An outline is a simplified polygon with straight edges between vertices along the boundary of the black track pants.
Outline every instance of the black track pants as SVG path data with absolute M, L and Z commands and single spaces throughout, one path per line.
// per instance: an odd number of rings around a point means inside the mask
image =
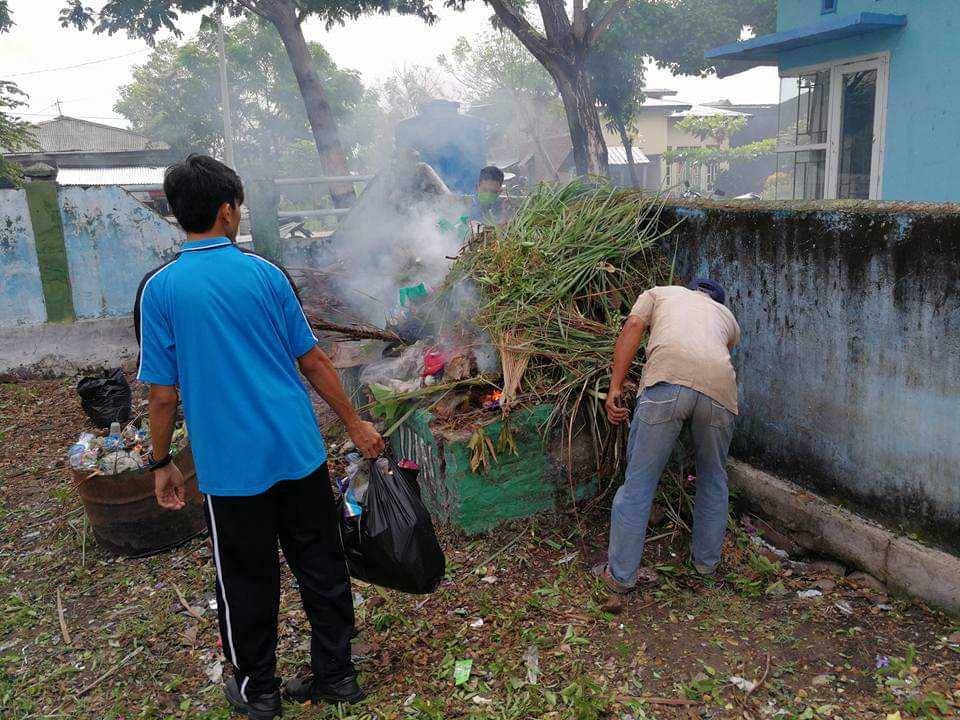
M 350 643 L 354 622 L 351 588 L 338 530 L 336 509 L 326 464 L 304 479 L 281 481 L 265 492 L 254 496 L 206 496 L 206 516 L 214 551 L 219 622 L 224 654 L 233 667 L 242 693 L 248 698 L 275 690 L 280 685 L 276 673 L 277 624 L 280 584 L 278 542 L 299 584 L 302 601 L 311 626 L 311 652 L 313 673 L 322 682 L 334 682 L 356 673 L 351 662 Z

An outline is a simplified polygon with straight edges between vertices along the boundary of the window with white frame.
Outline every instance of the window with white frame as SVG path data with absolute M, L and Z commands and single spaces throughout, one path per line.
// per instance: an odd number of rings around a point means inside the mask
M 780 116 L 777 155 L 776 194 L 777 199 L 826 199 L 847 198 L 876 199 L 881 197 L 882 165 L 886 102 L 887 56 L 847 61 L 802 70 L 781 77 Z

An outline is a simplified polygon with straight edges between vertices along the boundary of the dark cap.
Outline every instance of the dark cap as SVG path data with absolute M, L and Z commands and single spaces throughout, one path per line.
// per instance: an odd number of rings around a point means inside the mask
M 722 286 L 717 282 L 709 278 L 697 277 L 688 285 L 688 289 L 696 291 L 702 291 L 709 295 L 712 299 L 720 304 L 725 304 L 725 292 Z

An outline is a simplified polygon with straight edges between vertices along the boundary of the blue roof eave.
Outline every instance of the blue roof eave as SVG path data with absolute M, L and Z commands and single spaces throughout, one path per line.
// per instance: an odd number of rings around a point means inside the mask
M 707 51 L 705 57 L 712 60 L 767 61 L 775 64 L 781 53 L 785 51 L 882 30 L 901 28 L 907 25 L 907 16 L 898 14 L 862 12 L 857 14 L 830 18 L 814 25 L 797 28 L 726 45 Z

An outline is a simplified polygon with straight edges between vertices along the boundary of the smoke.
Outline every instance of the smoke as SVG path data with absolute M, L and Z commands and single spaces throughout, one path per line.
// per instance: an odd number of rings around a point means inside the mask
M 450 192 L 431 167 L 408 156 L 400 156 L 370 183 L 349 214 L 342 221 L 331 239 L 331 252 L 338 260 L 332 278 L 340 297 L 361 319 L 381 326 L 392 308 L 397 304 L 399 288 L 423 282 L 432 287 L 441 285 L 462 243 L 460 218 L 468 211 L 462 198 Z

